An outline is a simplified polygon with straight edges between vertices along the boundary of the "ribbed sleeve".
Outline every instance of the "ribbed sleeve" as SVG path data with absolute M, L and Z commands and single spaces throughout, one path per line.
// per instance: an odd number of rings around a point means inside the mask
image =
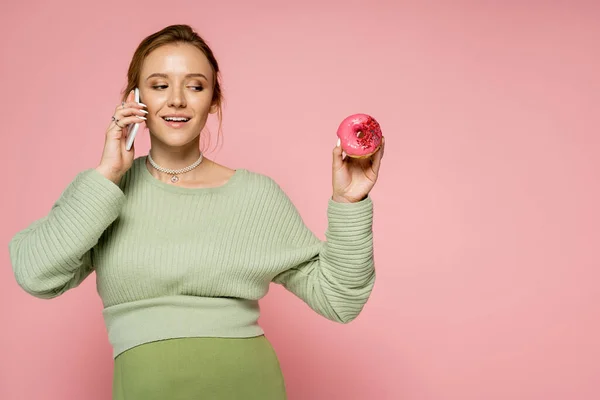
M 305 302 L 314 310 L 330 320 L 346 324 L 356 318 L 369 298 L 375 282 L 375 272 L 373 254 L 373 237 L 372 232 L 373 210 L 372 200 L 368 197 L 358 203 L 337 203 L 330 199 L 327 208 L 328 224 L 325 241 L 318 240 L 304 224 L 293 205 L 289 202 L 286 213 L 291 215 L 288 220 L 294 222 L 289 224 L 284 235 L 288 248 L 296 247 L 303 256 L 293 267 L 277 275 L 272 281 L 281 284 Z
M 264 333 L 258 324 L 259 312 L 258 301 L 266 295 L 272 282 L 281 284 L 325 318 L 346 324 L 358 316 L 370 296 L 375 280 L 373 252 L 373 205 L 370 196 L 357 203 L 343 204 L 328 200 L 326 211 L 328 222 L 324 241 L 316 236 L 303 221 L 296 206 L 272 178 L 239 168 L 224 185 L 213 187 L 183 187 L 158 180 L 148 170 L 145 157 L 139 157 L 117 186 L 94 169 L 81 172 L 66 188 L 47 214 L 15 235 L 8 246 L 16 281 L 27 292 L 39 298 L 53 298 L 78 285 L 94 271 L 97 290 L 104 306 L 103 315 L 115 356 L 128 349 L 144 343 L 176 337 L 249 337 Z
M 9 252 L 15 276 L 18 283 L 25 291 L 37 297 L 44 298 L 56 297 L 65 291 L 80 284 L 92 271 L 90 251 L 107 227 L 117 218 L 125 200 L 125 196 L 119 187 L 104 177 L 94 169 L 89 169 L 79 173 L 65 190 L 46 216 L 34 222 L 14 236 L 9 244 Z

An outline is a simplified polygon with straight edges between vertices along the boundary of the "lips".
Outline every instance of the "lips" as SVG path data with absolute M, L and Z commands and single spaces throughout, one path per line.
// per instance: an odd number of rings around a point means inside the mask
M 191 117 L 184 115 L 164 115 L 166 116 L 162 116 L 162 118 L 167 126 L 175 129 L 184 127 L 187 122 L 191 119 Z
M 192 118 L 185 116 L 164 116 L 162 117 L 165 121 L 170 122 L 187 122 Z

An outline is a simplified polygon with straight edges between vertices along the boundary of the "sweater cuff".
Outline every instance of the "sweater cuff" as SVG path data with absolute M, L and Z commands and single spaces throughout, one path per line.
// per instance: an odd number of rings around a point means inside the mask
M 334 201 L 330 198 L 328 204 L 328 233 L 341 237 L 350 237 L 354 236 L 358 233 L 366 233 L 371 231 L 373 220 L 373 204 L 371 199 L 368 195 L 365 199 L 354 203 L 339 203 Z

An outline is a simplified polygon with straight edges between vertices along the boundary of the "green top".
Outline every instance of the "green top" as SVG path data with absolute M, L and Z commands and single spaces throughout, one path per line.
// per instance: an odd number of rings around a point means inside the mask
M 16 280 L 25 291 L 39 298 L 53 298 L 79 285 L 91 272 L 96 271 L 97 289 L 104 305 L 103 314 L 115 357 L 125 350 L 147 342 L 176 337 L 252 337 L 263 333 L 257 322 L 259 315 L 258 300 L 267 294 L 270 282 L 281 284 L 309 305 L 316 312 L 333 321 L 347 323 L 359 314 L 371 293 L 375 279 L 372 232 L 373 205 L 370 197 L 356 203 L 337 203 L 329 199 L 327 208 L 328 224 L 325 241 L 320 240 L 307 228 L 294 205 L 276 182 L 267 176 L 239 168 L 225 185 L 213 188 L 182 188 L 165 183 L 153 177 L 148 170 L 143 157 L 137 158 L 118 186 L 93 169 L 88 169 L 78 174 L 46 215 L 15 235 L 8 246 Z

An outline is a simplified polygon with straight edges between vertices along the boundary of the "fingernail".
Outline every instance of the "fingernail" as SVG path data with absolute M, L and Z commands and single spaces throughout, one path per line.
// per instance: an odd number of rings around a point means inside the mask
M 148 106 L 144 104 L 140 102 L 141 103 L 137 103 L 140 105 L 144 107 L 146 107 Z
M 141 109 L 138 111 L 148 114 L 148 111 Z
M 147 118 L 140 116 L 135 116 L 138 118 L 144 120 L 148 119 Z
M 336 147 L 339 147 L 341 143 L 341 139 L 339 137 L 337 141 Z

